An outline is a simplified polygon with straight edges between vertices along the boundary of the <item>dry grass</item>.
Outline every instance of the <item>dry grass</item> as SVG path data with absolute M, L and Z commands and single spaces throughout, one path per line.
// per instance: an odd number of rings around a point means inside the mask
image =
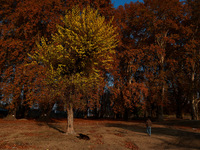
M 185 150 L 188 149 L 200 149 L 200 121 L 178 120 L 168 120 L 163 123 L 154 123 L 152 129 L 152 135 L 150 138 L 146 133 L 145 123 L 141 122 L 133 121 L 129 122 L 119 121 L 97 120 L 93 120 L 75 119 L 75 128 L 77 135 L 66 135 L 65 132 L 66 121 L 58 120 L 48 123 L 43 122 L 39 122 L 32 120 L 18 120 L 8 121 L 0 119 L 0 149 L 29 149 L 36 150 L 34 149 L 43 150 L 103 150 L 135 150 L 142 149 L 140 150 L 169 149 Z M 81 133 L 89 136 L 90 140 L 88 141 L 77 138 L 79 133 Z

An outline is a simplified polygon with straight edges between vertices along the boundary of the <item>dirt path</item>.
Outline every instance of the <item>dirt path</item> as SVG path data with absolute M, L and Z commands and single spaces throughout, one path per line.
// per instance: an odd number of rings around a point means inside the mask
M 0 120 L 0 149 L 20 149 L 63 150 L 88 150 L 92 149 L 97 150 L 126 150 L 130 149 L 153 150 L 173 149 L 182 150 L 195 150 L 200 149 L 200 121 L 195 122 L 189 121 L 183 121 L 173 120 L 167 121 L 161 124 L 157 123 L 154 123 L 152 129 L 152 135 L 150 138 L 146 133 L 145 126 L 143 122 L 138 122 L 134 121 L 130 122 L 119 121 L 95 120 L 91 120 L 75 119 L 75 129 L 77 134 L 80 133 L 90 136 L 90 140 L 85 140 L 77 138 L 78 135 L 65 135 L 65 131 L 66 121 L 58 121 L 50 123 L 39 122 L 31 120 L 22 120 L 8 121 Z

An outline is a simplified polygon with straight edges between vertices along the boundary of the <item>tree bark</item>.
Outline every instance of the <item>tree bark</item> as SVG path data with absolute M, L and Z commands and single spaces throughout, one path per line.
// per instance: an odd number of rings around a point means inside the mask
M 163 121 L 163 106 L 161 105 L 159 105 L 157 111 L 157 117 L 158 121 Z
M 159 106 L 160 107 L 159 110 L 160 111 L 158 115 L 158 120 L 162 121 L 163 119 L 163 105 L 165 97 L 165 90 L 164 83 L 162 83 L 162 92 L 161 96 L 162 94 L 161 103 Z
M 70 102 L 67 106 L 67 116 L 68 114 L 67 121 L 67 130 L 66 134 L 68 135 L 69 134 L 75 134 L 73 123 L 74 121 L 73 108 L 73 104 L 71 103 Z
M 128 121 L 129 117 L 129 109 L 127 108 L 125 108 L 123 118 L 125 121 Z
M 196 101 L 197 104 L 196 105 L 197 118 L 198 121 L 199 119 L 199 106 L 198 108 L 200 101 L 198 98 Z
M 198 114 L 199 116 L 198 112 L 199 113 L 198 111 L 199 107 L 198 109 L 199 100 L 194 98 L 194 95 L 192 99 L 192 105 L 191 103 L 192 109 L 191 114 L 192 120 L 198 120 L 199 118 Z
M 176 101 L 176 118 L 181 119 L 183 119 L 182 110 L 182 106 L 181 99 L 177 98 Z
M 192 83 L 192 89 L 191 104 L 191 116 L 192 120 L 197 120 L 198 118 L 198 107 L 197 100 L 195 98 L 195 63 L 193 63 L 192 66 L 192 71 L 193 69 L 192 75 L 192 79 L 191 77 L 192 81 L 191 85 Z
M 162 98 L 161 96 L 161 102 L 158 106 L 158 108 L 157 113 L 158 111 L 157 117 L 159 121 L 162 121 L 163 119 L 163 105 L 165 98 L 165 76 L 166 76 L 164 68 L 165 60 L 165 55 L 166 41 L 163 39 L 167 37 L 168 31 L 169 30 L 165 31 L 163 33 L 162 32 L 160 37 L 159 38 L 158 36 L 156 41 L 157 45 L 163 49 L 163 53 L 162 51 L 159 57 L 160 57 L 160 68 L 161 66 L 160 72 L 161 76 L 162 74 L 161 79 L 161 90 L 162 90 L 161 94 Z M 164 15 L 163 17 L 165 17 Z
M 157 114 L 157 118 L 159 121 L 163 121 L 163 105 L 165 98 L 165 90 L 164 81 L 161 81 L 162 83 L 161 89 L 162 87 L 161 96 L 161 101 L 159 105 L 158 106 Z M 164 72 L 164 68 L 162 65 L 162 68 L 161 73 Z

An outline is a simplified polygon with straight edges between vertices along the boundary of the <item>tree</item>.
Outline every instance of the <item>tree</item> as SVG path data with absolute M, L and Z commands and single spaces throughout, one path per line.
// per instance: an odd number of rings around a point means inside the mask
M 0 30 L 1 34 L 0 43 L 0 75 L 3 79 L 1 86 L 3 95 L 3 100 L 10 103 L 10 110 L 15 114 L 19 107 L 23 107 L 24 104 L 26 108 L 31 107 L 30 102 L 33 100 L 31 95 L 32 87 L 34 90 L 33 83 L 40 75 L 38 70 L 37 72 L 38 67 L 25 66 L 26 63 L 31 62 L 27 54 L 34 52 L 35 48 L 35 40 L 37 40 L 42 36 L 49 37 L 51 33 L 55 33 L 55 22 L 59 22 L 60 15 L 64 12 L 65 8 L 64 2 L 60 1 L 52 0 L 43 0 L 45 1 L 31 0 L 32 1 L 26 0 L 22 1 L 18 0 L 11 0 L 7 1 L 1 0 L 0 3 L 1 7 L 0 10 L 0 19 L 1 25 Z M 12 99 L 12 101 L 9 100 Z
M 184 22 L 183 20 L 184 31 L 183 33 L 185 37 L 184 36 L 183 45 L 184 55 L 185 69 L 189 78 L 189 89 L 190 93 L 189 97 L 191 106 L 191 116 L 193 120 L 198 120 L 198 106 L 200 102 L 198 98 L 197 93 L 199 93 L 199 79 L 200 71 L 199 67 L 200 57 L 200 49 L 199 51 L 200 43 L 200 37 L 199 39 L 200 31 L 200 9 L 199 11 L 200 2 L 196 0 L 187 0 L 185 6 L 186 4 L 185 14 L 186 16 Z
M 115 18 L 118 29 L 120 41 L 119 45 L 116 50 L 117 54 L 115 63 L 117 64 L 115 69 L 113 73 L 114 79 L 114 88 L 112 89 L 113 99 L 113 107 L 116 113 L 121 113 L 124 119 L 128 119 L 130 113 L 135 111 L 136 114 L 141 107 L 143 106 L 144 99 L 147 95 L 147 89 L 144 83 L 142 78 L 143 74 L 141 69 L 142 65 L 143 57 L 144 59 L 145 54 L 141 46 L 141 42 L 144 35 L 144 30 L 143 21 L 140 17 L 144 9 L 144 5 L 138 2 L 133 4 L 132 2 L 129 4 L 125 4 L 125 6 L 120 6 L 115 12 Z
M 144 4 L 146 7 L 150 15 L 147 21 L 146 28 L 147 26 L 146 32 L 148 33 L 149 37 L 148 36 L 149 42 L 149 54 L 147 55 L 152 56 L 153 61 L 149 62 L 149 66 L 151 66 L 151 71 L 153 75 L 154 73 L 153 80 L 154 88 L 158 91 L 157 94 L 157 107 L 158 105 L 157 112 L 157 116 L 159 120 L 163 120 L 163 107 L 166 102 L 167 102 L 168 84 L 169 81 L 168 78 L 169 73 L 174 70 L 174 59 L 172 56 L 176 49 L 176 45 L 175 40 L 178 38 L 177 33 L 181 21 L 182 13 L 183 8 L 181 3 L 177 0 L 163 0 L 162 2 L 157 0 L 153 1 L 154 0 L 144 0 Z
M 42 71 L 38 71 L 38 67 L 28 66 L 25 65 L 31 61 L 27 54 L 32 53 L 33 54 L 36 48 L 35 41 L 40 39 L 43 35 L 46 38 L 50 38 L 51 34 L 55 33 L 56 29 L 56 23 L 61 24 L 60 16 L 64 15 L 66 9 L 71 9 L 75 5 L 80 5 L 80 7 L 84 7 L 88 4 L 95 8 L 98 8 L 101 14 L 102 15 L 106 16 L 107 20 L 109 20 L 113 10 L 112 5 L 110 0 L 66 0 L 42 0 L 44 1 L 36 0 L 7 0 L 1 0 L 0 3 L 0 70 L 0 80 L 2 76 L 0 88 L 2 91 L 3 96 L 3 100 L 10 104 L 11 112 L 15 114 L 17 110 L 24 107 L 24 104 L 27 110 L 34 103 L 35 99 L 40 99 L 34 96 L 34 89 L 40 86 L 33 82 L 43 79 Z M 41 65 L 39 68 L 44 69 Z M 40 87 L 40 91 L 43 89 Z M 48 93 L 45 94 L 48 96 Z
M 112 56 L 115 52 L 114 49 L 117 44 L 115 29 L 111 24 L 112 19 L 109 23 L 105 23 L 105 17 L 101 16 L 98 11 L 88 6 L 81 11 L 79 7 L 77 6 L 71 10 L 67 10 L 65 15 L 62 20 L 65 26 L 57 25 L 58 33 L 52 35 L 52 40 L 48 41 L 45 37 L 41 39 L 40 43 L 37 42 L 38 50 L 32 58 L 43 65 L 48 68 L 46 74 L 47 72 L 47 77 L 46 82 L 50 85 L 58 85 L 62 84 L 64 86 L 57 86 L 57 88 L 64 87 L 66 88 L 63 91 L 62 95 L 65 100 L 68 116 L 68 123 L 67 134 L 74 134 L 73 121 L 73 109 L 74 105 L 77 101 L 77 93 L 93 85 L 92 83 L 98 84 L 98 80 L 100 76 L 99 72 L 101 68 L 109 69 L 110 65 L 109 65 L 112 60 Z

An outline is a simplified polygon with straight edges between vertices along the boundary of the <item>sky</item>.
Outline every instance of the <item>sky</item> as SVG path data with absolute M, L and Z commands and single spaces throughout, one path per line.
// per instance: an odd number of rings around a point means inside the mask
M 131 1 L 134 2 L 138 1 L 143 2 L 143 0 L 111 0 L 114 5 L 115 9 L 116 8 L 120 5 L 124 5 L 125 3 L 129 4 Z

